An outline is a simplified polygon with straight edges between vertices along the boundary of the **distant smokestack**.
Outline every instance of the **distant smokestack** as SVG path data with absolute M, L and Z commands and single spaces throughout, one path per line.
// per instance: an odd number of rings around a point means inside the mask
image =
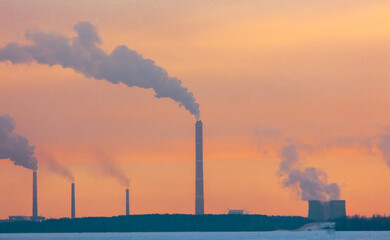
M 202 123 L 199 119 L 199 121 L 197 121 L 195 126 L 196 144 L 196 183 L 195 204 L 195 214 L 198 215 L 203 215 L 204 213 L 204 194 L 203 173 L 203 136 Z
M 75 185 L 73 182 L 71 185 L 71 218 L 74 219 L 75 217 Z
M 127 187 L 126 192 L 126 215 L 129 215 L 130 214 L 129 203 L 129 190 Z
M 38 211 L 37 194 L 37 172 L 35 171 L 33 171 L 33 198 L 32 215 L 33 217 L 37 217 L 38 215 Z

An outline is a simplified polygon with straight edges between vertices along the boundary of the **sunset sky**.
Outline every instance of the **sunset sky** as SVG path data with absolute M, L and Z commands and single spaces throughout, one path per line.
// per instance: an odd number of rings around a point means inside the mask
M 381 136 L 388 134 L 390 123 L 390 2 L 385 0 L 308 1 L 264 0 L 188 0 L 144 1 L 126 0 L 107 1 L 99 0 L 68 1 L 52 0 L 0 0 L 0 48 L 12 42 L 29 44 L 25 37 L 25 30 L 54 33 L 72 38 L 76 36 L 73 25 L 86 20 L 95 26 L 102 40 L 101 49 L 110 54 L 117 46 L 124 45 L 150 59 L 167 71 L 170 76 L 179 78 L 200 105 L 200 118 L 203 122 L 204 150 L 205 212 L 214 214 L 227 213 L 228 209 L 245 209 L 254 214 L 307 216 L 307 204 L 293 191 L 282 186 L 278 173 L 281 147 L 293 143 L 298 147 L 302 168 L 315 167 L 327 173 L 328 181 L 338 183 L 340 187 L 340 198 L 346 201 L 347 215 L 390 214 L 390 171 L 378 146 Z M 38 180 L 39 215 L 47 217 L 70 217 L 70 181 L 50 171 L 48 162 L 51 157 L 74 172 L 76 188 L 76 213 L 77 217 L 121 215 L 125 213 L 125 188 L 114 178 L 104 174 L 104 162 L 111 162 L 130 178 L 130 211 L 134 214 L 157 213 L 194 213 L 195 181 L 195 117 L 170 98 L 155 98 L 153 90 L 127 86 L 87 77 L 68 68 L 37 64 L 14 64 L 4 60 L 0 64 L 0 115 L 8 114 L 15 120 L 17 133 L 28 138 L 39 161 Z M 11 215 L 31 215 L 32 200 L 32 172 L 5 159 L 0 161 L 0 219 Z

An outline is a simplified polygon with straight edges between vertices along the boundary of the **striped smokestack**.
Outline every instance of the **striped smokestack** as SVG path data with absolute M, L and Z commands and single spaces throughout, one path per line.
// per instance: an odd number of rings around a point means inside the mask
M 204 197 L 203 170 L 203 130 L 202 123 L 201 121 L 197 121 L 195 125 L 196 145 L 196 183 L 195 204 L 195 214 L 198 215 L 203 215 L 204 213 Z
M 75 185 L 73 182 L 71 185 L 71 218 L 74 219 L 75 217 Z
M 126 192 L 126 215 L 129 215 L 130 214 L 129 203 L 129 190 L 127 187 Z
M 37 172 L 35 171 L 33 171 L 33 198 L 32 215 L 33 217 L 37 217 L 38 215 L 38 211 L 37 194 Z

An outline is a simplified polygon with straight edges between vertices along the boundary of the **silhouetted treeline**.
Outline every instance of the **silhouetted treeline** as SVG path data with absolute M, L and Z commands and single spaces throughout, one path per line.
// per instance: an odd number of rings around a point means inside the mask
M 40 222 L 28 221 L 0 222 L 0 233 L 33 233 L 74 232 L 156 232 L 201 231 L 269 231 L 281 229 L 282 230 L 293 230 L 313 221 L 306 218 L 300 217 L 269 216 L 261 215 L 184 215 L 180 214 L 170 215 L 164 215 L 155 214 L 151 215 L 138 215 L 111 217 L 92 217 L 72 219 L 51 219 Z
M 389 231 L 390 229 L 390 217 L 377 215 L 373 215 L 372 217 L 368 217 L 356 216 L 349 217 L 337 219 L 336 222 L 335 229 L 338 231 Z

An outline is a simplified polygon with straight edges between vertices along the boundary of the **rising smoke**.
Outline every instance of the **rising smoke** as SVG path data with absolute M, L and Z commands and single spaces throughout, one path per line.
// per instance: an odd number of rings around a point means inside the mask
M 303 170 L 300 169 L 299 155 L 295 144 L 290 144 L 283 147 L 280 154 L 281 161 L 279 167 L 278 176 L 281 178 L 283 186 L 292 190 L 296 192 L 300 196 L 302 200 L 320 200 L 322 201 L 335 200 L 339 199 L 340 191 L 338 184 L 334 183 L 328 183 L 327 174 L 320 170 L 313 167 L 306 168 Z
M 130 184 L 130 180 L 129 179 L 126 175 L 124 171 L 113 163 L 112 161 L 104 160 L 105 161 L 101 161 L 101 170 L 103 174 L 109 177 L 111 177 L 115 179 L 123 186 L 127 188 L 128 188 Z
M 15 122 L 13 118 L 8 115 L 2 115 L 0 118 L 0 159 L 10 159 L 16 165 L 22 166 L 29 169 L 34 170 L 38 170 L 38 163 L 37 159 L 34 155 L 34 146 L 31 146 L 26 138 L 17 134 L 13 132 L 15 127 Z
M 75 181 L 73 173 L 68 169 L 68 168 L 57 161 L 52 157 L 48 157 L 47 159 L 46 157 L 47 166 L 50 171 L 58 175 L 67 179 L 68 181 L 73 182 Z
M 88 22 L 80 22 L 73 27 L 77 34 L 76 38 L 71 39 L 57 34 L 37 32 L 26 32 L 25 37 L 32 43 L 29 45 L 22 45 L 15 42 L 11 43 L 0 49 L 0 61 L 10 61 L 14 64 L 28 64 L 34 61 L 51 66 L 56 65 L 60 65 L 64 68 L 70 68 L 77 72 L 79 72 L 89 78 L 92 77 L 99 80 L 104 79 L 114 84 L 122 83 L 130 87 L 134 86 L 148 89 L 152 87 L 156 94 L 155 97 L 160 98 L 168 97 L 179 103 L 180 106 L 183 106 L 198 119 L 200 114 L 199 105 L 191 92 L 186 88 L 182 86 L 182 82 L 178 78 L 169 76 L 166 70 L 156 65 L 152 60 L 143 58 L 140 54 L 126 46 L 117 46 L 111 54 L 105 53 L 98 45 L 102 42 L 94 26 Z
M 378 148 L 381 154 L 383 159 L 385 160 L 388 167 L 390 167 L 390 133 L 388 130 L 387 133 L 383 135 L 379 136 Z

